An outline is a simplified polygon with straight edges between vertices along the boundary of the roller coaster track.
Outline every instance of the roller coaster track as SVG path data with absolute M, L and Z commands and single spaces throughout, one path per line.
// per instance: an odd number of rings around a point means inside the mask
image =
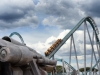
M 23 45 L 24 44 L 25 45 L 24 41 L 21 35 L 17 32 L 13 32 L 8 36 L 11 37 L 14 35 L 17 35 L 21 41 Z
M 64 62 L 67 66 L 73 70 L 75 70 L 75 68 L 69 64 L 67 63 L 69 62 L 67 62 L 62 59 L 57 59 L 55 60 L 59 61 L 63 63 Z
M 84 61 L 83 59 L 84 67 L 84 75 L 87 75 L 87 72 L 89 72 L 89 75 L 93 74 L 92 73 L 92 69 L 96 67 L 96 69 L 97 67 L 99 71 L 99 75 L 100 75 L 100 68 L 99 67 L 100 63 L 99 59 L 100 61 L 100 45 L 99 36 L 98 38 L 99 31 L 96 24 L 92 18 L 90 17 L 86 17 L 82 19 L 81 19 L 73 29 L 67 34 L 66 35 L 63 39 L 57 39 L 61 41 L 60 42 L 56 41 L 51 47 L 50 45 L 50 49 L 49 47 L 46 53 L 45 51 L 46 57 L 51 58 L 53 57 L 53 59 L 57 51 L 59 51 L 59 50 L 65 43 L 66 41 L 70 39 L 70 48 L 69 52 L 70 50 L 69 57 L 69 63 L 66 65 L 71 65 L 71 62 L 72 58 L 71 60 L 72 54 L 71 56 L 72 45 L 73 47 L 75 52 L 75 56 L 77 69 L 77 74 L 80 75 L 79 67 L 80 69 L 79 65 L 79 61 L 77 57 L 77 50 L 76 52 L 77 49 L 76 48 L 73 34 L 83 25 L 84 27 L 83 26 L 84 31 L 83 29 L 84 34 L 83 32 L 84 38 L 84 42 L 83 40 L 84 44 L 83 42 L 84 49 L 83 47 L 84 51 L 83 52 L 85 53 L 80 55 L 84 55 Z M 86 71 L 87 64 L 86 59 L 87 61 L 86 55 L 87 57 L 86 51 L 87 47 L 86 44 L 87 46 L 86 42 L 87 44 L 86 37 L 86 32 L 87 30 L 87 34 L 90 42 L 91 48 L 91 52 L 93 52 L 89 55 L 91 55 L 91 59 L 89 59 L 90 61 L 90 68 L 91 66 L 90 70 Z M 93 32 L 93 35 L 90 35 L 90 33 L 88 27 L 91 27 Z M 95 51 L 94 45 L 95 46 L 96 44 L 97 53 L 99 54 L 96 54 Z M 93 64 L 93 57 L 95 61 L 95 64 Z M 87 21 L 90 25 L 91 26 L 87 26 Z M 70 66 L 68 67 L 72 68 L 72 66 Z M 55 43 L 58 42 L 57 44 Z M 84 22 L 84 26 L 83 24 Z M 95 45 L 94 43 L 95 41 Z M 97 56 L 98 55 L 98 58 Z
M 47 57 L 50 58 L 57 52 L 60 48 L 69 38 L 82 24 L 84 22 L 88 21 L 91 25 L 94 31 L 96 37 L 96 41 L 99 45 L 99 42 L 100 44 L 98 36 L 99 32 L 97 26 L 94 21 L 91 17 L 86 17 L 82 19 L 81 19 L 77 25 L 63 38 L 60 44 L 56 47 L 55 48 Z

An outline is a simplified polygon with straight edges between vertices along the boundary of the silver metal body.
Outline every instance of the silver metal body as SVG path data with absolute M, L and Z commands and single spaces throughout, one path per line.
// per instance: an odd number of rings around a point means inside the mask
M 45 57 L 38 53 L 34 50 L 30 48 L 25 45 L 20 43 L 13 39 L 8 37 L 2 37 L 4 38 L 0 39 L 0 60 L 2 63 L 6 63 L 8 64 L 9 62 L 9 67 L 13 67 L 11 69 L 13 70 L 12 75 L 47 75 L 47 73 L 45 69 L 43 67 L 47 68 L 45 67 L 48 65 L 50 65 L 48 66 L 53 67 L 53 71 L 55 66 L 56 66 L 56 62 L 55 60 L 51 60 Z M 8 74 L 4 74 L 2 75 L 6 75 Z M 24 71 L 25 69 L 25 73 Z

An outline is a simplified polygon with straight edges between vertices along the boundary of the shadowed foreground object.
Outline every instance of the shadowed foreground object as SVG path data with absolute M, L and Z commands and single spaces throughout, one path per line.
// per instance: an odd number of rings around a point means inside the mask
M 41 55 L 34 50 L 19 42 L 13 39 L 6 36 L 1 39 L 0 40 L 0 65 L 1 63 L 0 70 L 0 75 L 47 75 L 47 72 L 50 71 L 50 72 L 54 71 L 56 65 L 56 61 L 55 60 L 51 60 Z

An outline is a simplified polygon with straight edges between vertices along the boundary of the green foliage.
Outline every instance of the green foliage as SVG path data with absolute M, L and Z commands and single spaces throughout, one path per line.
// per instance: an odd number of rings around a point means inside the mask
M 80 72 L 84 72 L 84 68 L 80 68 L 79 70 Z M 96 71 L 97 73 L 98 69 L 94 68 L 92 68 L 92 71 Z M 86 67 L 86 71 L 89 71 L 90 69 L 90 67 Z
M 62 67 L 61 65 L 57 65 L 56 68 L 57 73 L 62 73 L 63 72 Z M 64 72 L 66 72 L 65 68 L 64 67 Z
M 79 70 L 80 72 L 84 72 L 84 68 L 80 68 Z M 86 71 L 90 70 L 90 67 L 86 67 Z

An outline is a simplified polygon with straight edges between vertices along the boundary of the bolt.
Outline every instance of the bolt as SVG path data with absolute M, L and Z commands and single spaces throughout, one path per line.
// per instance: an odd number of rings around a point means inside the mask
M 6 49 L 5 51 L 4 48 L 1 52 L 1 56 L 4 57 L 7 55 Z

